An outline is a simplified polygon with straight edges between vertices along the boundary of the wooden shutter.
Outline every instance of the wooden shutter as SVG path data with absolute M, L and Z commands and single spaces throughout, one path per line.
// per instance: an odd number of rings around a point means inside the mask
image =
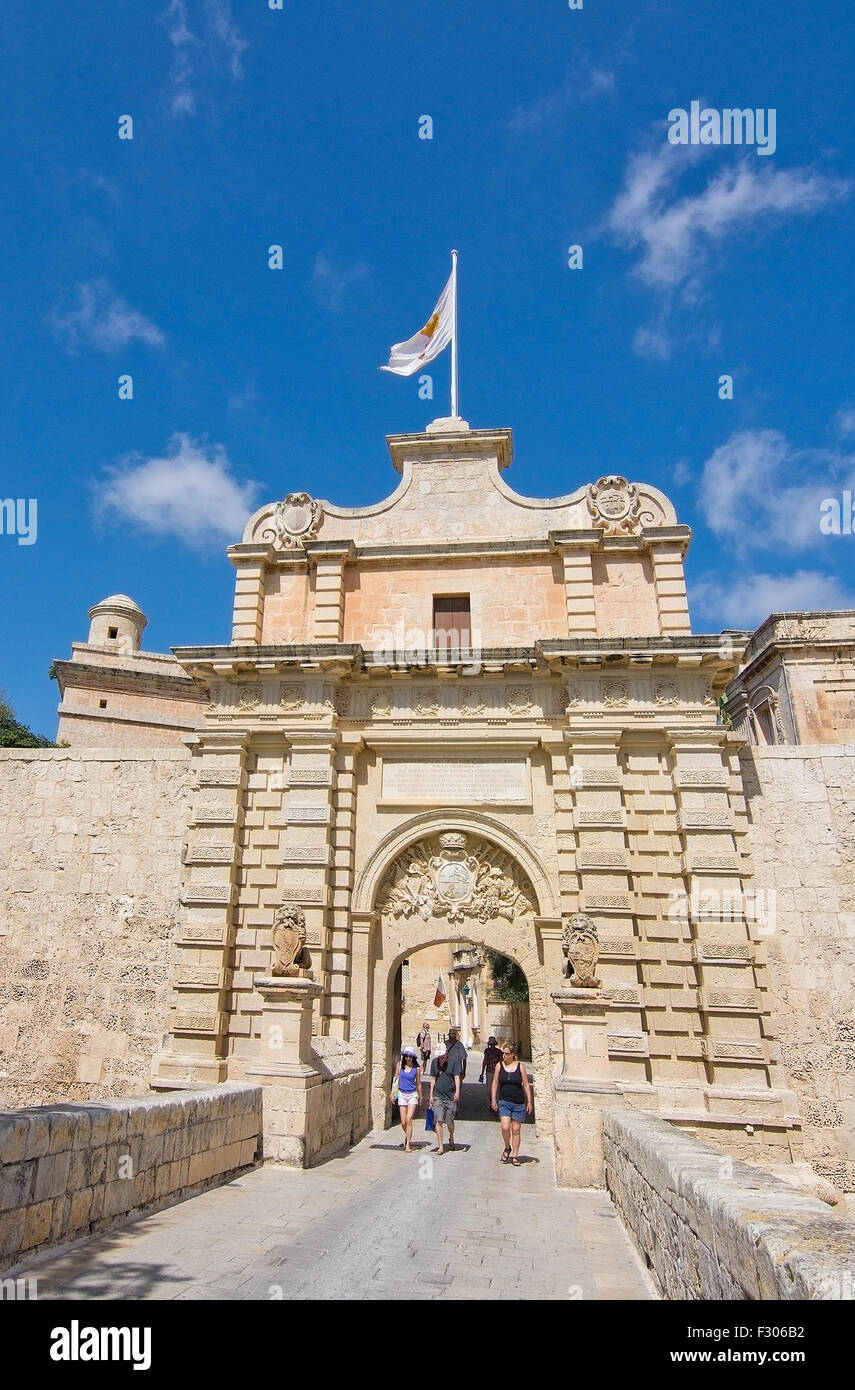
M 469 647 L 471 643 L 471 625 L 470 600 L 468 595 L 434 598 L 434 620 L 435 646 L 438 654 L 443 654 Z

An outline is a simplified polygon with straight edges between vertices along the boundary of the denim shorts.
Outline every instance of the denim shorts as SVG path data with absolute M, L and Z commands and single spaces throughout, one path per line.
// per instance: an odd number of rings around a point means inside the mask
M 520 1104 L 499 1099 L 499 1113 L 500 1117 L 507 1117 L 515 1121 L 522 1123 L 526 1117 L 526 1107 L 524 1103 Z

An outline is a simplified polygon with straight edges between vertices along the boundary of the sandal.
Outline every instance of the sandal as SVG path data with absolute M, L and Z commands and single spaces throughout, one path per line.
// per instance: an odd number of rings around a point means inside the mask
M 522 1166 L 518 1157 L 514 1156 L 510 1161 L 512 1166 L 519 1167 Z
M 504 1151 L 501 1157 L 500 1161 L 506 1165 L 509 1161 L 511 1153 L 511 1146 L 507 1146 Z

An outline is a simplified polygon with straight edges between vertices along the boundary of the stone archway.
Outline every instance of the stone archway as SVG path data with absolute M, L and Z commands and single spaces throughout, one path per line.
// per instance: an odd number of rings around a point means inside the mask
M 538 1103 L 539 1133 L 546 1125 L 551 1133 L 551 1096 L 547 1012 L 548 990 L 535 924 L 542 910 L 540 897 L 521 859 L 508 845 L 507 831 L 500 844 L 482 823 L 475 830 L 458 828 L 447 815 L 440 824 L 428 827 L 421 823 L 410 827 L 409 837 L 396 836 L 381 871 L 373 873 L 373 906 L 377 922 L 373 965 L 371 1035 L 371 1106 L 373 1127 L 382 1129 L 388 1118 L 388 1090 L 394 1064 L 395 1008 L 393 984 L 403 960 L 424 947 L 468 941 L 479 947 L 490 947 L 518 963 L 529 983 L 532 1060 Z

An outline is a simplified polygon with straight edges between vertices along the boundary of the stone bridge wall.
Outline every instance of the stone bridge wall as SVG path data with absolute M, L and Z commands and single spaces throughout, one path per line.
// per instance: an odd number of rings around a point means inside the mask
M 667 1298 L 705 1300 L 855 1299 L 855 1224 L 832 1217 L 826 1204 L 797 1192 L 768 1173 L 728 1157 L 652 1115 L 628 1107 L 604 1112 L 604 1133 L 607 1186 L 617 1208 Z
M 189 814 L 190 757 L 184 747 L 153 749 L 0 749 L 0 1105 L 19 1106 L 129 1094 L 147 1089 L 152 1058 L 167 1031 L 182 848 Z
M 130 1217 L 161 1208 L 220 1183 L 253 1164 L 259 1155 L 262 1123 L 262 1089 L 229 1083 L 214 1088 L 165 1096 L 110 1100 L 97 1104 L 44 1107 L 0 1112 L 0 1270 L 7 1269 L 39 1251 L 125 1223 Z

